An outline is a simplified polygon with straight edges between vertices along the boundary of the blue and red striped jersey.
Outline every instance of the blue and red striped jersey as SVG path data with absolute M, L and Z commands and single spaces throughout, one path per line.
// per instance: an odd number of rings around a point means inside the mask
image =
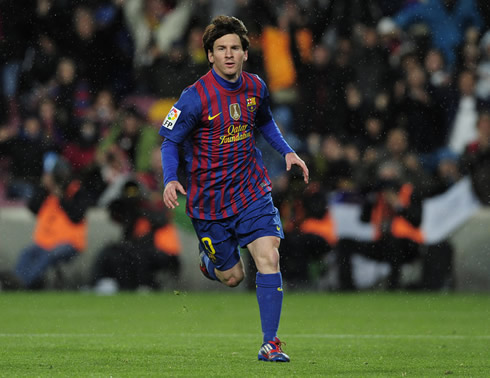
M 227 82 L 211 70 L 192 85 L 184 90 L 180 98 L 172 108 L 162 124 L 159 134 L 183 147 L 187 176 L 187 196 L 186 213 L 193 218 L 212 220 L 226 218 L 238 213 L 251 202 L 271 191 L 271 182 L 262 159 L 261 153 L 256 146 L 255 136 L 260 126 L 269 125 L 273 120 L 269 104 L 269 95 L 265 82 L 256 75 L 244 72 L 236 83 Z M 279 143 L 279 149 L 284 155 L 292 150 L 281 137 Z

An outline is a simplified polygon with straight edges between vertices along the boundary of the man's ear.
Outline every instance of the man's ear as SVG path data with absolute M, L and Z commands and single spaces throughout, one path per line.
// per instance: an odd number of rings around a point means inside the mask
M 247 61 L 248 59 L 248 50 L 245 50 L 244 53 L 244 61 Z
M 214 56 L 212 51 L 210 50 L 208 50 L 208 60 L 210 63 L 214 63 Z

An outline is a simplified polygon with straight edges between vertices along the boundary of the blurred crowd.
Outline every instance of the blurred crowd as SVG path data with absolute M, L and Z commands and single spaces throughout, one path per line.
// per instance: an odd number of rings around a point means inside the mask
M 251 43 L 245 70 L 259 74 L 268 84 L 274 116 L 287 141 L 308 163 L 312 183 L 305 189 L 295 171 L 286 174 L 282 157 L 272 152 L 264 140 L 258 140 L 273 183 L 274 196 L 282 214 L 286 233 L 283 262 L 286 277 L 306 283 L 312 277 L 311 266 L 332 250 L 343 251 L 338 259 L 341 289 L 354 288 L 348 258 L 355 252 L 391 264 L 389 287 L 398 288 L 400 265 L 420 256 L 422 241 L 415 230 L 420 226 L 420 201 L 445 191 L 465 176 L 471 177 L 475 193 L 483 205 L 490 205 L 490 5 L 484 0 L 233 0 L 0 0 L 0 203 L 28 203 L 42 180 L 46 157 L 53 153 L 69 162 L 73 177 L 80 181 L 92 206 L 109 206 L 123 194 L 129 180 L 136 181 L 148 207 L 172 220 L 161 204 L 162 181 L 159 126 L 169 107 L 184 88 L 210 69 L 202 45 L 202 32 L 213 16 L 220 14 L 234 15 L 243 20 L 249 31 Z M 363 206 L 365 220 L 380 228 L 375 243 L 367 246 L 353 240 L 339 240 L 328 216 L 328 198 L 337 193 Z M 409 221 L 413 231 L 397 234 L 392 226 L 397 216 Z M 393 258 L 392 248 L 405 252 Z M 306 251 L 301 246 L 306 242 L 313 247 Z M 447 243 L 437 249 L 451 250 Z

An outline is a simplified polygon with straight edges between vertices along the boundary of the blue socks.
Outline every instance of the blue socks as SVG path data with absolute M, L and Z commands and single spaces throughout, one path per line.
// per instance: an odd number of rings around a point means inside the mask
M 272 274 L 262 274 L 258 272 L 256 275 L 256 293 L 259 309 L 263 335 L 263 342 L 273 341 L 277 334 L 281 313 L 283 300 L 282 277 L 280 272 Z M 202 259 L 210 276 L 215 280 L 219 281 L 215 273 L 215 266 L 209 258 L 204 253 Z
M 219 281 L 220 280 L 216 277 L 215 270 L 215 266 L 213 262 L 209 259 L 207 255 L 203 253 L 202 258 L 203 261 L 206 267 L 206 269 L 208 273 L 211 278 L 217 281 Z
M 282 281 L 282 276 L 280 272 L 273 274 L 266 274 L 256 273 L 256 293 L 259 307 L 263 336 L 263 341 L 266 342 L 273 340 L 277 335 L 281 313 L 283 300 Z

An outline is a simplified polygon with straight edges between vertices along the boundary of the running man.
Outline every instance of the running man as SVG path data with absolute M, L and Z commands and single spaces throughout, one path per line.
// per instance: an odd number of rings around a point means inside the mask
M 259 151 L 256 147 L 255 139 L 258 132 L 285 158 L 285 165 L 288 172 L 294 164 L 301 168 L 306 184 L 310 178 L 306 164 L 285 141 L 272 116 L 268 90 L 263 80 L 256 75 L 241 71 L 248 56 L 249 41 L 245 25 L 236 17 L 218 16 L 206 28 L 203 37 L 203 42 L 211 70 L 192 85 L 185 89 L 163 122 L 159 134 L 165 138 L 161 148 L 165 187 L 163 197 L 165 205 L 173 210 L 178 204 L 178 193 L 186 195 L 186 212 L 191 219 L 199 241 L 201 270 L 205 276 L 231 287 L 236 287 L 244 278 L 245 272 L 238 247 L 247 247 L 257 267 L 256 290 L 263 334 L 263 343 L 258 354 L 258 359 L 264 361 L 290 362 L 289 356 L 282 351 L 280 340 L 277 336 L 283 300 L 282 277 L 280 272 L 278 247 L 284 235 L 278 210 L 274 205 L 271 194 L 271 182 Z M 179 147 L 183 149 L 187 178 L 186 189 L 178 180 Z

